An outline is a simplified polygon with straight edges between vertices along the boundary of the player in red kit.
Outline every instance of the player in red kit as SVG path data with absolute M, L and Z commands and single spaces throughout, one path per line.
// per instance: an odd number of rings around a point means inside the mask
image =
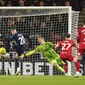
M 78 58 L 77 56 L 78 60 L 76 64 L 78 68 L 78 72 L 80 72 L 80 59 L 81 61 L 83 54 L 84 56 L 85 48 L 85 22 L 84 20 L 83 25 L 82 27 L 78 29 L 77 38 L 77 42 L 79 47 L 78 48 Z M 75 75 L 78 76 L 78 73 Z
M 72 54 L 72 47 L 76 47 L 77 49 L 77 47 L 73 40 L 70 39 L 70 34 L 66 34 L 65 37 L 66 38 L 55 46 L 57 47 L 61 47 L 60 55 L 61 59 L 65 62 L 64 67 L 64 69 L 67 76 L 68 69 L 68 66 L 67 61 L 72 62 L 77 62 L 77 60 Z

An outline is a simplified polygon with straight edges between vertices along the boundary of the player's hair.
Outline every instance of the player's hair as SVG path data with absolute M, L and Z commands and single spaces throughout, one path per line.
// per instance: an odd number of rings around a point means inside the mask
M 44 37 L 42 36 L 38 36 L 38 39 L 44 39 Z
M 65 36 L 66 38 L 70 38 L 70 34 L 68 33 L 66 33 Z

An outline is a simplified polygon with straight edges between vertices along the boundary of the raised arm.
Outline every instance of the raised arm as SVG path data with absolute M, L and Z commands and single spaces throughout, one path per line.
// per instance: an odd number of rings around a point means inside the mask
M 59 47 L 59 43 L 57 41 L 57 45 L 56 43 L 55 48 L 58 48 Z
M 37 52 L 34 50 L 31 51 L 26 53 L 25 55 L 28 57 L 33 54 Z

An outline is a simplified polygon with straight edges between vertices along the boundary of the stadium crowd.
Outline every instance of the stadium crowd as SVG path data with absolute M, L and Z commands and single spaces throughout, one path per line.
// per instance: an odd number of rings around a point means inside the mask
M 0 35 L 1 33 L 3 37 L 8 36 L 7 34 L 9 34 L 7 30 L 9 29 L 9 27 L 15 24 L 16 24 L 16 27 L 19 32 L 24 33 L 28 35 L 32 35 L 32 34 L 36 35 L 34 33 L 36 33 L 41 33 L 44 37 L 49 38 L 45 40 L 47 40 L 51 39 L 52 42 L 55 43 L 58 41 L 59 41 L 59 38 L 61 41 L 61 36 L 58 35 L 57 32 L 61 35 L 60 33 L 67 32 L 67 29 L 68 25 L 67 27 L 68 19 L 67 20 L 68 15 L 67 14 L 59 15 L 61 14 L 57 15 L 59 14 L 55 15 L 47 16 L 38 17 L 40 16 L 32 17 L 34 16 L 30 17 L 26 17 L 12 18 L 1 18 L 0 21 L 1 25 L 0 26 Z M 68 6 L 72 5 L 73 10 L 79 10 L 77 11 L 81 10 L 84 5 L 81 5 L 81 4 L 84 0 L 79 1 L 81 0 L 0 0 L 0 5 L 3 6 Z M 33 30 L 35 32 L 33 33 Z
M 71 5 L 73 8 L 73 10 L 78 10 L 78 11 L 82 10 L 82 6 L 83 8 L 85 4 L 84 5 L 85 1 L 83 0 L 0 0 L 0 6 L 67 6 Z M 82 3 L 83 3 L 83 4 L 82 5 Z

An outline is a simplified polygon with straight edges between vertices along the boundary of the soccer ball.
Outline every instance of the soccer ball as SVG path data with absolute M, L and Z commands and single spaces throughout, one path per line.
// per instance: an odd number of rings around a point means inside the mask
M 5 54 L 6 53 L 6 49 L 2 47 L 0 49 L 0 54 Z

